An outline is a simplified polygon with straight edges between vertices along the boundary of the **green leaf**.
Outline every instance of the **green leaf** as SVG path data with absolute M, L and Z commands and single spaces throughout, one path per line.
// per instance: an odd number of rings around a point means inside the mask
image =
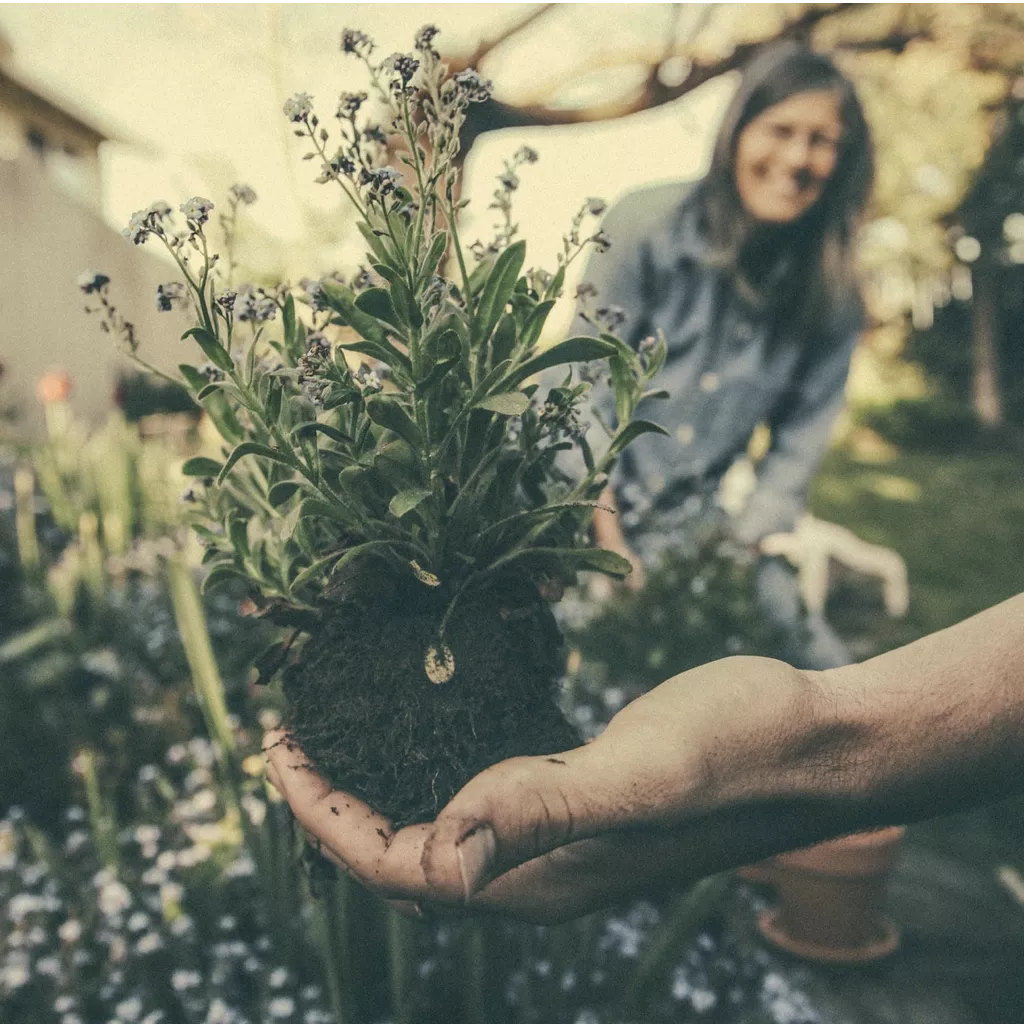
M 522 510 L 504 518 L 480 531 L 477 537 L 482 538 L 498 532 L 512 525 L 521 525 L 528 526 L 535 523 L 542 522 L 549 517 L 558 516 L 567 511 L 572 510 L 603 508 L 608 507 L 592 501 L 579 501 L 555 503 L 538 508 Z
M 387 338 L 385 328 L 375 317 L 359 308 L 352 291 L 339 282 L 325 279 L 320 287 L 331 308 L 339 314 L 338 322 L 352 327 L 362 338 L 363 342 L 353 343 L 338 342 L 341 347 L 366 352 L 394 367 L 408 371 L 412 368 L 409 358 L 395 347 Z
M 581 336 L 568 339 L 557 344 L 519 365 L 504 379 L 503 384 L 515 386 L 527 378 L 553 366 L 576 362 L 586 362 L 607 357 L 615 353 L 615 346 L 604 340 L 585 336 Z
M 661 426 L 650 421 L 642 420 L 634 420 L 627 425 L 613 440 L 607 452 L 605 457 L 615 457 L 639 436 L 648 433 L 653 433 L 668 436 L 669 432 Z
M 475 347 L 488 339 L 493 332 L 513 292 L 525 259 L 526 241 L 519 241 L 506 248 L 497 259 L 480 296 L 474 319 L 473 345 Z
M 547 300 L 538 304 L 531 312 L 524 326 L 520 342 L 522 350 L 528 353 L 537 344 L 548 316 L 555 304 L 555 300 Z
M 216 477 L 222 468 L 222 463 L 206 457 L 199 456 L 190 458 L 184 462 L 181 469 L 182 475 L 196 477 Z
M 490 365 L 496 365 L 509 359 L 515 347 L 516 339 L 516 321 L 514 316 L 505 313 L 500 320 L 490 342 Z
M 401 319 L 398 315 L 390 292 L 384 288 L 370 288 L 360 293 L 353 302 L 356 308 L 385 323 L 400 330 L 403 325 Z
M 201 404 L 224 439 L 233 443 L 241 438 L 243 431 L 232 408 L 223 394 L 213 394 L 206 397 Z M 179 369 L 191 389 L 197 393 L 205 388 L 208 382 L 206 376 L 188 364 L 179 364 Z
M 299 506 L 299 516 L 300 520 L 307 517 L 317 517 L 326 518 L 347 525 L 352 525 L 352 517 L 341 506 L 318 499 L 308 498 L 303 500 Z
M 546 567 L 559 568 L 566 571 L 598 571 L 620 579 L 625 578 L 633 569 L 628 560 L 614 552 L 598 548 L 532 548 L 506 555 L 492 564 L 491 569 L 506 565 L 514 561 L 532 562 Z
M 421 443 L 420 433 L 416 425 L 404 408 L 395 399 L 378 394 L 366 399 L 366 406 L 367 414 L 373 422 L 392 431 L 415 448 L 419 447 Z
M 377 474 L 392 487 L 399 491 L 422 486 L 422 481 L 416 454 L 412 447 L 403 440 L 396 440 L 382 446 L 373 456 L 373 467 Z
M 284 333 L 284 344 L 288 350 L 292 350 L 295 344 L 296 336 L 296 326 L 295 305 L 293 295 L 288 295 L 284 303 L 282 316 Z
M 228 536 L 231 546 L 237 554 L 244 556 L 248 554 L 250 548 L 248 538 L 248 520 L 235 516 L 228 521 Z
M 279 418 L 283 399 L 283 388 L 277 378 L 266 376 L 261 379 L 268 381 L 269 390 L 265 404 L 266 421 L 271 424 L 276 424 Z
M 221 390 L 221 384 L 216 382 L 205 385 L 198 393 L 196 399 L 201 402 L 204 399 Z
M 436 363 L 427 375 L 415 385 L 415 392 L 418 397 L 430 392 L 459 360 L 457 356 L 455 356 Z
M 209 360 L 222 370 L 229 371 L 234 370 L 234 364 L 229 354 L 213 334 L 201 327 L 194 327 L 184 332 L 181 339 L 184 340 L 191 336 L 195 339 Z
M 395 546 L 393 541 L 387 540 L 377 540 L 363 543 L 347 550 L 337 562 L 332 570 L 332 575 L 336 574 L 342 569 L 363 555 L 379 552 L 386 555 L 393 551 Z
M 293 429 L 292 436 L 298 437 L 311 436 L 317 433 L 322 433 L 338 443 L 345 444 L 352 444 L 352 438 L 341 430 L 330 425 L 318 422 L 306 422 L 299 425 Z
M 271 487 L 268 493 L 268 500 L 275 508 L 281 506 L 287 501 L 299 490 L 300 486 L 297 481 L 289 480 L 284 480 L 276 483 Z
M 224 479 L 241 458 L 251 455 L 255 455 L 296 469 L 296 460 L 282 452 L 259 443 L 248 441 L 238 445 L 233 449 L 218 476 L 218 483 L 222 483 Z
M 552 299 L 557 299 L 561 294 L 564 283 L 566 267 L 563 263 L 546 288 L 544 296 L 545 300 Z
M 355 341 L 340 340 L 337 344 L 338 348 L 356 352 L 370 356 L 393 367 L 404 368 L 408 370 L 411 366 L 405 356 L 401 355 L 389 342 L 385 344 L 380 342 L 364 339 Z
M 193 532 L 202 540 L 212 547 L 216 548 L 223 544 L 225 540 L 224 536 L 214 532 L 209 527 L 197 523 L 192 526 Z
M 396 312 L 402 324 L 418 329 L 422 324 L 422 316 L 417 302 L 403 279 L 399 277 L 392 283 L 391 298 Z
M 474 407 L 483 409 L 504 415 L 511 416 L 521 415 L 529 408 L 530 402 L 526 395 L 518 391 L 492 395 L 488 396 L 477 402 Z
M 448 233 L 440 230 L 433 238 L 418 275 L 419 281 L 424 284 L 429 281 L 436 269 L 448 245 Z
M 617 424 L 621 424 L 628 421 L 635 407 L 637 386 L 635 377 L 631 370 L 630 365 L 620 354 L 616 353 L 609 361 L 611 383 L 614 397 Z
M 389 504 L 389 510 L 396 518 L 400 519 L 417 507 L 424 501 L 431 497 L 431 491 L 426 488 L 415 488 L 398 492 L 392 498 Z
M 485 284 L 494 264 L 486 257 L 470 272 L 469 279 L 469 289 L 472 296 L 478 295 Z
M 240 579 L 251 582 L 245 573 L 233 567 L 225 566 L 216 566 L 204 578 L 201 585 L 201 590 L 203 594 L 220 585 Z
M 393 284 L 397 280 L 401 279 L 400 274 L 389 265 L 377 262 L 371 262 L 372 269 L 382 278 L 389 283 Z
M 619 357 L 623 360 L 626 365 L 630 367 L 632 372 L 639 374 L 641 370 L 641 364 L 638 354 L 629 346 L 614 335 L 607 333 L 600 333 L 600 339 L 614 346 Z
M 342 556 L 343 552 L 333 552 L 313 562 L 313 563 L 304 570 L 298 574 L 291 584 L 292 589 L 298 589 L 314 580 L 319 575 L 324 575 L 330 565 Z
M 393 259 L 384 242 L 379 236 L 375 235 L 372 226 L 359 219 L 357 226 L 377 260 L 387 265 L 392 265 Z
M 188 364 L 179 364 L 178 368 L 191 390 L 199 392 L 207 383 L 207 378 L 194 367 Z

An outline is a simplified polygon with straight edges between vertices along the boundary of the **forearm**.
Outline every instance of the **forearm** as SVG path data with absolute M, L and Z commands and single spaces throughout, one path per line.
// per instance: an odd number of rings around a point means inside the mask
M 716 696 L 705 679 L 689 697 L 697 756 L 691 770 L 684 826 L 700 836 L 709 871 L 855 830 L 936 816 L 999 798 L 1024 787 L 1024 598 L 1023 594 L 954 627 L 864 663 L 819 673 L 801 673 L 766 659 L 729 659 L 718 664 L 723 688 Z
M 600 507 L 594 510 L 592 525 L 594 540 L 597 546 L 617 550 L 626 544 L 625 538 L 618 520 L 615 490 L 610 486 L 606 486 L 597 500 Z

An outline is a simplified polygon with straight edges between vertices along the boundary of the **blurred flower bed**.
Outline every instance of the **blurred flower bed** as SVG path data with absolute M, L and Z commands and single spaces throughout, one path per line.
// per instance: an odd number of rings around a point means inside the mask
M 724 877 L 555 928 L 487 919 L 410 922 L 305 851 L 288 812 L 264 782 L 259 736 L 277 721 L 275 692 L 248 683 L 251 661 L 273 638 L 267 624 L 240 611 L 241 594 L 221 589 L 201 598 L 192 566 L 198 561 L 178 523 L 181 460 L 202 445 L 194 421 L 128 424 L 119 414 L 90 434 L 72 420 L 65 381 L 43 388 L 49 436 L 34 447 L 7 441 L 0 455 L 0 740 L 0 1020 L 14 1024 L 235 1024 L 269 1021 L 350 1024 L 390 1021 L 543 1022 L 742 1020 L 811 1024 L 819 1019 L 811 1004 L 763 959 L 735 947 L 715 914 L 733 883 Z M 771 653 L 772 638 L 754 611 L 749 571 L 712 530 L 671 556 L 638 596 L 621 591 L 600 605 L 570 594 L 564 608 L 570 639 L 565 709 L 592 736 L 625 701 L 668 675 L 729 652 Z

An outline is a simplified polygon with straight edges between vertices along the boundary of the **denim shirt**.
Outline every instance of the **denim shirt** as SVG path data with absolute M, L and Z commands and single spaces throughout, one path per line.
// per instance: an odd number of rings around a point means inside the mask
M 749 544 L 771 533 L 791 530 L 804 508 L 810 482 L 827 447 L 831 426 L 842 406 L 850 359 L 861 326 L 859 309 L 849 308 L 822 329 L 830 335 L 812 340 L 771 321 L 740 298 L 726 273 L 707 264 L 708 244 L 699 229 L 697 194 L 691 183 L 673 183 L 630 193 L 609 211 L 602 226 L 612 246 L 607 253 L 592 253 L 583 278 L 598 291 L 593 307 L 619 306 L 627 317 L 616 333 L 635 349 L 646 336 L 662 331 L 667 343 L 667 361 L 652 386 L 669 391 L 668 399 L 642 401 L 636 415 L 663 425 L 670 435 L 642 435 L 623 455 L 612 479 L 628 526 L 630 509 L 670 508 L 682 495 L 715 483 L 747 446 L 755 426 L 765 422 L 771 429 L 771 448 L 758 467 L 758 487 L 733 527 L 738 540 Z M 615 419 L 610 387 L 595 387 L 593 401 L 606 420 Z M 595 334 L 597 329 L 577 313 L 572 334 Z

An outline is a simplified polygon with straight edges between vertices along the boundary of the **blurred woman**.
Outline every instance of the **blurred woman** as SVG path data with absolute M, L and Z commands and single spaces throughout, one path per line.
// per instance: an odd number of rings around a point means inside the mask
M 699 182 L 661 185 L 630 193 L 609 211 L 602 226 L 612 248 L 590 259 L 580 290 L 581 302 L 573 333 L 593 333 L 595 322 L 617 321 L 616 333 L 634 347 L 660 332 L 667 341 L 667 361 L 656 383 L 670 398 L 643 402 L 638 414 L 666 426 L 670 436 L 645 435 L 626 451 L 605 498 L 620 514 L 598 513 L 594 524 L 597 543 L 626 554 L 635 564 L 632 586 L 642 585 L 643 566 L 655 563 L 661 552 L 679 544 L 733 462 L 745 454 L 754 429 L 763 422 L 770 430 L 770 447 L 758 467 L 757 486 L 742 512 L 731 519 L 735 539 L 756 552 L 762 537 L 791 530 L 805 506 L 809 484 L 825 450 L 833 422 L 841 407 L 850 360 L 863 319 L 853 265 L 854 238 L 872 186 L 874 161 L 870 134 L 853 86 L 829 58 L 793 44 L 766 51 L 749 66 L 721 126 L 708 175 Z M 778 559 L 761 559 L 757 574 L 759 600 L 768 615 L 794 638 L 790 658 L 802 668 L 830 668 L 848 661 L 844 645 L 821 618 L 804 620 L 795 573 Z

